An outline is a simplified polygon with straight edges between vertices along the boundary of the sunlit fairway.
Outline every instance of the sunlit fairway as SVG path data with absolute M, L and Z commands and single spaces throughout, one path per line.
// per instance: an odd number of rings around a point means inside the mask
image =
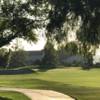
M 30 99 L 21 93 L 9 91 L 0 91 L 0 100 L 30 100 Z
M 100 100 L 100 69 L 83 70 L 80 68 L 65 68 L 61 69 L 56 69 L 44 71 L 39 71 L 35 73 L 31 74 L 17 75 L 0 75 L 0 86 L 3 87 L 14 87 L 23 88 L 40 89 L 49 89 L 61 92 L 69 95 L 78 99 L 79 100 Z

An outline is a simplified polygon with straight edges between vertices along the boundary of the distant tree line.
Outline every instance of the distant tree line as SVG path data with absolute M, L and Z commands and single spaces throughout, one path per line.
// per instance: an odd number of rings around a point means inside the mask
M 77 39 L 79 43 L 80 47 L 80 52 L 83 57 L 87 59 L 86 63 L 90 63 L 89 66 L 92 66 L 93 64 L 92 60 L 97 48 L 99 47 L 100 41 L 100 0 L 26 0 L 24 3 L 23 0 L 0 0 L 0 47 L 10 43 L 11 41 L 17 37 L 23 38 L 29 41 L 33 41 L 34 42 L 37 40 L 36 35 L 33 31 L 35 29 L 40 29 L 45 28 L 46 30 L 46 34 L 47 40 L 50 40 L 50 38 L 56 40 L 57 43 L 61 43 L 64 40 L 67 45 L 67 41 L 66 38 L 69 31 L 75 29 L 79 21 L 80 21 L 80 26 L 78 30 L 76 31 Z
M 15 51 L 11 51 L 9 52 L 7 49 L 3 48 L 1 49 L 0 50 L 0 68 L 3 69 L 7 69 L 5 68 L 9 69 L 13 68 L 11 69 L 21 67 L 27 65 L 26 62 L 27 64 L 28 54 L 22 50 Z M 11 58 L 9 58 L 10 55 Z M 11 54 L 9 53 L 11 52 Z M 8 61 L 9 61 L 10 62 L 8 62 Z M 9 66 L 8 64 L 9 63 Z

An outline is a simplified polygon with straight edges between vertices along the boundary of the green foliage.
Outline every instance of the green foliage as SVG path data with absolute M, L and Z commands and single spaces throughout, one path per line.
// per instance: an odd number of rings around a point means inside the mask
M 28 0 L 24 2 L 22 1 L 24 0 L 9 0 L 5 1 L 7 0 L 3 0 L 1 1 L 0 2 L 0 47 L 4 45 L 9 43 L 12 40 L 17 37 L 24 38 L 28 40 L 35 41 L 37 40 L 35 33 L 34 34 L 33 29 L 41 28 L 42 27 L 46 25 L 44 24 L 46 20 L 46 19 L 43 18 L 47 18 L 42 16 L 47 16 L 48 6 L 48 5 L 47 1 L 43 0 L 40 1 L 42 2 L 35 0 Z M 43 5 L 44 3 L 44 7 Z
M 51 11 L 49 15 L 50 19 L 50 23 L 49 23 L 47 28 L 52 31 L 53 30 L 58 30 L 58 29 L 62 30 L 63 25 L 66 20 L 68 24 L 71 21 L 69 20 L 73 20 L 71 24 L 70 23 L 70 27 L 74 27 L 76 25 L 74 25 L 76 18 L 77 20 L 80 15 L 81 21 L 82 19 L 80 30 L 77 35 L 79 41 L 80 40 L 82 42 L 86 41 L 84 42 L 94 45 L 99 43 L 100 41 L 100 35 L 98 30 L 100 26 L 100 11 L 99 13 L 100 7 L 100 1 L 98 0 L 76 0 L 78 1 L 74 0 L 62 0 L 64 1 L 58 0 L 50 0 L 52 5 L 53 5 L 54 9 Z M 74 13 L 74 17 L 73 15 Z
M 47 27 L 48 31 L 50 31 L 53 33 L 49 35 L 55 34 L 59 36 L 60 36 L 59 40 L 58 38 L 55 40 L 59 41 L 60 38 L 62 40 L 67 36 L 68 30 L 75 28 L 76 28 L 76 21 L 78 22 L 80 19 L 80 28 L 76 31 L 77 38 L 80 44 L 82 45 L 81 48 L 79 48 L 82 52 L 81 51 L 82 56 L 84 56 L 87 60 L 87 62 L 93 62 L 89 59 L 91 58 L 92 61 L 93 58 L 93 56 L 95 53 L 96 48 L 98 48 L 98 46 L 100 43 L 100 0 L 62 0 L 64 1 L 58 0 L 50 0 L 50 2 L 53 7 L 49 15 L 50 19 L 50 22 Z M 68 25 L 69 27 L 66 32 L 63 28 L 65 22 L 67 22 L 66 29 Z M 65 33 L 67 34 L 62 35 L 60 34 Z M 61 31 L 63 32 L 59 32 L 59 30 Z M 55 32 L 56 29 L 56 34 Z M 91 57 L 90 56 L 91 54 Z
M 0 67 L 2 67 L 6 66 L 6 65 L 8 58 L 9 53 L 8 53 L 7 49 L 3 48 L 1 49 L 0 50 Z
M 22 0 L 17 1 L 17 0 L 10 2 L 12 1 L 7 1 L 3 0 L 3 2 L 0 2 L 0 7 L 1 11 L 0 18 L 0 44 L 1 46 L 6 44 L 16 37 L 20 37 L 25 38 L 29 40 L 36 40 L 35 37 L 35 36 L 32 31 L 34 29 L 35 29 L 48 26 L 47 27 L 47 29 L 50 34 L 47 33 L 47 35 L 51 35 L 53 34 L 55 30 L 60 30 L 64 32 L 59 32 L 59 34 L 57 35 L 64 33 L 63 35 L 60 35 L 62 39 L 63 38 L 65 34 L 66 35 L 63 29 L 63 25 L 67 20 L 67 23 L 70 23 L 70 27 L 74 27 L 75 26 L 75 22 L 76 18 L 78 21 L 79 15 L 82 21 L 81 23 L 80 31 L 78 31 L 77 36 L 78 40 L 82 42 L 83 44 L 84 40 L 89 45 L 94 45 L 99 44 L 100 40 L 99 35 L 100 17 L 100 11 L 99 13 L 100 7 L 100 1 L 98 0 L 76 0 L 78 1 L 72 0 L 62 0 L 64 1 L 58 0 L 29 0 L 23 3 Z M 50 20 L 49 24 L 46 24 L 46 20 L 47 21 Z M 72 23 L 69 22 L 72 20 Z M 58 36 L 57 39 L 59 42 Z M 32 17 L 34 17 L 33 19 L 31 18 Z M 51 5 L 51 9 L 50 7 Z M 74 17 L 73 15 L 74 13 Z M 28 16 L 32 16 L 29 17 Z M 7 31 L 8 30 L 10 31 Z
M 47 69 L 48 68 L 52 68 L 58 65 L 58 57 L 57 52 L 54 48 L 53 44 L 49 42 L 48 41 L 44 50 L 44 56 L 42 60 L 42 63 L 45 69 L 46 68 Z M 42 66 L 41 68 L 43 68 Z
M 87 45 L 87 43 L 81 43 L 79 46 L 79 53 L 83 56 L 85 60 L 84 61 L 83 68 L 87 69 L 85 68 L 91 68 L 93 65 L 93 56 L 95 55 L 96 47 L 96 46 Z
M 3 2 L 0 1 L 0 47 L 4 45 L 9 43 L 12 40 L 17 37 L 25 38 L 25 39 L 34 41 L 36 40 L 36 36 L 33 32 L 33 29 L 42 28 L 46 27 L 47 31 L 48 29 L 47 35 L 46 33 L 48 39 L 54 37 L 55 39 L 56 40 L 61 42 L 60 39 L 62 40 L 66 37 L 69 30 L 75 28 L 76 26 L 76 21 L 78 22 L 80 18 L 81 21 L 79 30 L 75 33 L 77 33 L 77 38 L 81 45 L 82 45 L 83 53 L 82 55 L 87 58 L 88 57 L 87 55 L 91 53 L 92 56 L 94 51 L 95 53 L 96 48 L 100 43 L 100 0 L 27 0 L 24 4 L 22 0 L 18 0 L 12 1 L 3 0 Z M 67 29 L 67 33 L 63 28 L 66 21 L 68 23 L 66 27 L 67 28 L 67 26 L 71 26 Z M 91 51 L 90 53 L 91 48 L 94 48 L 93 52 Z
M 28 53 L 22 50 L 17 50 L 19 51 L 12 52 L 11 58 L 9 66 L 15 67 L 19 67 L 24 66 L 27 64 L 28 54 Z
M 6 50 L 8 49 L 2 48 L 0 50 L 0 67 L 3 68 L 7 67 L 11 66 L 13 66 L 9 68 L 16 67 L 25 66 L 27 62 L 28 57 L 28 53 L 22 50 L 23 49 L 18 49 L 17 51 L 13 51 L 9 50 L 11 51 Z M 9 65 L 7 64 L 9 63 Z M 9 57 L 10 57 L 10 58 L 9 59 Z M 8 61 L 9 61 L 9 62 L 8 62 Z M 7 66 L 7 65 L 8 65 L 8 66 Z
M 70 55 L 74 55 L 78 54 L 78 47 L 76 43 L 74 42 L 71 42 L 67 43 L 65 48 L 66 52 Z

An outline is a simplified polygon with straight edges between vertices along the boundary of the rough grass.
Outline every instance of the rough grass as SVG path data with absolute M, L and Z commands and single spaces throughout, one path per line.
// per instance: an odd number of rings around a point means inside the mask
M 0 100 L 30 100 L 30 99 L 21 93 L 8 91 L 0 91 Z
M 81 70 L 81 68 L 67 68 L 63 69 L 56 69 L 45 71 L 35 73 L 31 74 L 19 75 L 11 75 L 5 76 L 7 75 L 1 75 L 0 78 L 0 86 L 9 87 L 27 88 L 38 89 L 50 89 L 64 93 L 76 98 L 79 100 L 100 100 L 100 69 L 85 70 Z

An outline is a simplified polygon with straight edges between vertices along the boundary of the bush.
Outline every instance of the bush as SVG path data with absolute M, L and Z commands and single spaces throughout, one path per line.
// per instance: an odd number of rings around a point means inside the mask
M 22 50 L 20 50 L 18 51 L 12 52 L 11 61 L 10 62 L 10 66 L 17 67 L 25 66 L 27 64 L 28 54 L 28 53 Z
M 7 49 L 2 48 L 1 50 L 0 48 L 0 66 L 2 67 L 6 66 L 8 58 L 9 53 L 8 53 Z
M 67 42 L 65 49 L 69 55 L 74 55 L 78 54 L 78 47 L 76 43 L 74 42 L 69 42 L 68 44 Z
M 47 68 L 45 69 L 55 68 L 58 64 L 58 56 L 57 52 L 54 48 L 54 47 L 51 43 L 47 43 L 47 44 L 44 50 L 44 56 L 41 62 L 42 67 L 40 68 Z

